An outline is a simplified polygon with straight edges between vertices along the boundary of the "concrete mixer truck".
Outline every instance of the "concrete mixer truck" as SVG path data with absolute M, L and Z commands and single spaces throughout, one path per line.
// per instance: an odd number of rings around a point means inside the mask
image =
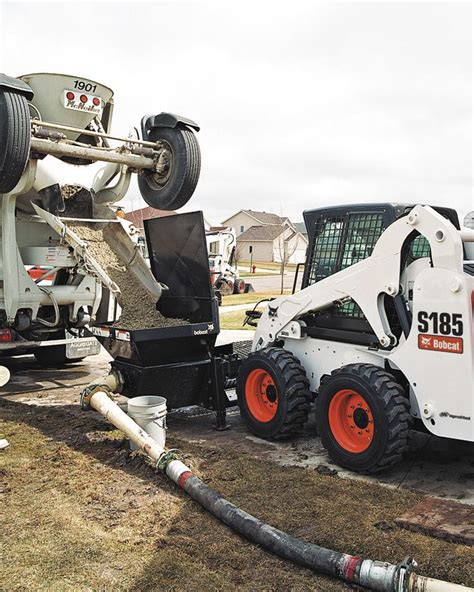
M 115 93 L 105 85 L 86 78 L 53 73 L 37 73 L 18 77 L 0 76 L 0 357 L 33 352 L 40 364 L 59 365 L 82 358 L 97 351 L 98 344 L 87 329 L 97 321 L 112 322 L 121 315 L 121 291 L 109 269 L 100 264 L 91 254 L 90 243 L 79 230 L 88 227 L 101 232 L 96 251 L 101 251 L 101 240 L 109 245 L 124 269 L 156 303 L 165 287 L 155 280 L 136 245 L 130 238 L 110 206 L 126 196 L 133 175 L 137 175 L 139 191 L 148 205 L 163 210 L 177 210 L 189 200 L 197 184 L 200 171 L 200 151 L 194 132 L 200 129 L 192 120 L 169 113 L 143 116 L 140 129 L 133 128 L 127 138 L 111 134 Z

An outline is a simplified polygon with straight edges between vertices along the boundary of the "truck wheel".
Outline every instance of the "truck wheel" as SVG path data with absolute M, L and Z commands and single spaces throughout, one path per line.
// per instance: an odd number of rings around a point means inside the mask
M 195 190 L 200 175 L 200 151 L 196 136 L 189 128 L 181 126 L 173 128 L 164 127 L 151 130 L 147 139 L 153 142 L 160 141 L 167 151 L 165 161 L 165 170 L 161 173 L 144 171 L 143 175 L 138 175 L 138 182 L 140 193 L 149 206 L 157 209 L 168 210 L 179 209 L 187 203 Z
M 50 346 L 35 348 L 33 353 L 38 363 L 45 367 L 58 368 L 76 362 L 82 361 L 85 357 L 77 358 L 68 358 L 66 355 L 66 344 Z M 64 339 L 66 335 L 64 330 L 60 330 L 54 333 L 50 333 L 50 339 Z
M 295 356 L 281 348 L 271 347 L 250 354 L 242 364 L 239 370 L 236 387 L 241 415 L 252 432 L 258 436 L 268 439 L 281 439 L 302 433 L 304 424 L 307 420 L 310 408 L 311 394 L 309 390 L 309 383 L 303 367 Z
M 235 281 L 233 287 L 233 293 L 236 294 L 241 294 L 245 293 L 245 281 L 241 279 Z
M 323 378 L 317 398 L 316 414 L 319 433 L 323 444 L 332 459 L 342 466 L 355 471 L 368 474 L 387 469 L 399 461 L 407 447 L 409 428 L 409 402 L 402 387 L 397 383 L 393 375 L 378 367 L 370 364 L 350 364 L 333 371 L 329 377 Z
M 54 345 L 56 346 L 42 347 L 38 348 L 33 352 L 35 357 L 39 364 L 45 367 L 58 368 L 73 363 L 83 361 L 84 357 L 71 359 L 66 356 L 66 345 Z
M 0 91 L 0 194 L 6 194 L 13 190 L 18 183 L 27 164 L 29 157 L 31 132 L 30 127 L 30 116 L 26 98 L 22 95 L 6 91 Z

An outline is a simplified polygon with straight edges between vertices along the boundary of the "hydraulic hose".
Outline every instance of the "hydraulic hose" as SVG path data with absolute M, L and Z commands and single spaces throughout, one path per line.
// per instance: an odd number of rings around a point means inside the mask
M 474 589 L 414 574 L 416 563 L 409 558 L 397 565 L 353 556 L 328 549 L 292 536 L 265 523 L 231 503 L 193 474 L 189 467 L 176 458 L 175 451 L 167 451 L 154 440 L 127 415 L 110 397 L 111 393 L 120 382 L 120 377 L 116 375 L 103 380 L 100 384 L 93 384 L 86 388 L 81 397 L 82 406 L 89 406 L 98 411 L 120 430 L 140 449 L 144 451 L 164 473 L 193 499 L 212 514 L 241 535 L 265 549 L 283 558 L 314 571 L 338 578 L 352 584 L 361 586 L 379 592 L 474 592 Z

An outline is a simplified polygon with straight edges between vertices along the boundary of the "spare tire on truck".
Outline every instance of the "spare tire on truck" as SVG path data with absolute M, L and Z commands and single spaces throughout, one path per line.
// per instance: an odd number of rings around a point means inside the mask
M 33 94 L 28 85 L 19 80 L 0 74 L 0 194 L 5 194 L 11 192 L 19 182 L 29 159 L 31 132 L 31 124 L 27 98 L 32 98 Z
M 144 140 L 161 143 L 165 151 L 161 157 L 164 167 L 161 172 L 143 171 L 138 177 L 138 184 L 140 192 L 145 201 L 153 208 L 165 210 L 175 210 L 181 208 L 189 201 L 198 183 L 200 172 L 200 151 L 196 136 L 191 128 L 198 130 L 197 125 L 190 121 L 171 114 L 162 113 L 156 116 L 145 117 L 142 121 L 142 135 Z

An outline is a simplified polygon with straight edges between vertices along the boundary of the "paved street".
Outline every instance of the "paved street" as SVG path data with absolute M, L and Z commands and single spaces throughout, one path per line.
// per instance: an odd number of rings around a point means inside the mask
M 275 275 L 261 276 L 250 276 L 244 278 L 246 282 L 251 284 L 256 292 L 270 292 L 279 293 L 281 285 L 281 276 L 274 274 Z M 286 273 L 284 277 L 284 290 L 291 290 L 293 286 L 294 276 L 294 271 Z M 298 278 L 302 277 L 301 270 Z

